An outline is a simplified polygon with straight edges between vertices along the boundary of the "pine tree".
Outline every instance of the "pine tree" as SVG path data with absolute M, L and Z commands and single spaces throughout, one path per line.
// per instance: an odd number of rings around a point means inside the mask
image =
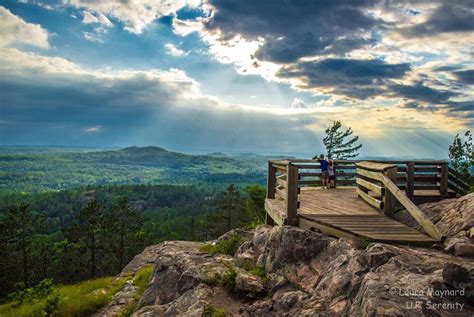
M 264 206 L 266 194 L 266 190 L 262 185 L 255 184 L 247 186 L 246 191 L 248 197 L 247 200 L 247 205 L 248 213 L 253 216 L 254 220 L 259 223 L 263 223 L 265 219 L 265 208 Z
M 350 127 L 344 131 L 342 128 L 342 125 L 340 121 L 334 121 L 333 125 L 325 130 L 326 136 L 323 140 L 323 142 L 326 148 L 328 158 L 339 160 L 354 158 L 359 155 L 358 151 L 362 146 L 362 144 L 355 144 L 359 140 L 359 136 L 352 136 L 353 132 Z
M 239 191 L 234 185 L 235 184 L 230 184 L 226 191 L 222 195 L 218 203 L 218 207 L 222 213 L 222 217 L 226 224 L 227 231 L 231 230 L 235 222 L 235 219 L 239 217 L 242 210 L 242 202 Z
M 449 147 L 449 159 L 452 166 L 454 170 L 455 170 L 467 179 L 470 173 L 470 166 L 472 166 L 474 160 L 474 156 L 472 139 L 472 135 L 470 131 L 466 131 L 463 139 L 457 134 L 454 139 L 452 144 Z
M 82 232 L 85 236 L 86 243 L 90 251 L 90 256 L 91 276 L 92 278 L 96 276 L 96 266 L 97 232 L 100 228 L 102 224 L 103 217 L 102 208 L 95 199 L 79 212 L 79 222 Z
M 119 270 L 123 269 L 124 263 L 125 262 L 126 240 L 130 234 L 138 232 L 142 223 L 141 215 L 136 209 L 131 206 L 127 197 L 121 197 L 117 205 L 112 208 L 111 212 L 108 216 L 107 225 L 112 231 L 118 239 L 118 246 L 117 250 L 119 262 Z
M 20 253 L 23 278 L 23 283 L 27 288 L 29 285 L 29 273 L 30 269 L 29 256 L 30 249 L 37 226 L 45 220 L 43 218 L 32 214 L 28 204 L 23 204 L 19 206 L 12 208 L 0 224 L 1 240 L 7 244 L 12 245 L 14 250 L 18 250 Z

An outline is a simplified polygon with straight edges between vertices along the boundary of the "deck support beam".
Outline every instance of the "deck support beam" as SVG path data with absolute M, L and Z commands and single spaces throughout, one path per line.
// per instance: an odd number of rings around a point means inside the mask
M 447 162 L 446 162 L 442 164 L 441 163 L 440 180 L 440 195 L 444 197 L 446 197 L 448 193 L 448 169 Z
M 273 164 L 269 161 L 268 164 L 267 183 L 267 198 L 272 199 L 276 198 L 275 197 L 276 177 L 276 169 Z
M 292 165 L 290 161 L 287 166 L 287 176 L 286 199 L 287 204 L 286 207 L 286 224 L 291 225 L 298 225 L 298 212 L 297 214 L 298 206 L 298 167 Z
M 389 190 L 385 190 L 384 192 L 383 199 L 383 210 L 384 214 L 388 217 L 393 217 L 396 202 L 396 198 L 394 196 Z M 398 167 L 395 166 L 388 168 L 384 171 L 383 170 L 383 175 L 384 175 L 388 178 L 394 183 L 396 182 L 397 172 L 397 168 Z
M 415 170 L 415 166 L 414 162 L 407 162 L 406 166 L 407 168 L 407 173 L 406 171 L 407 176 L 406 181 L 406 193 L 407 197 L 411 200 L 413 200 L 414 194 L 414 180 Z

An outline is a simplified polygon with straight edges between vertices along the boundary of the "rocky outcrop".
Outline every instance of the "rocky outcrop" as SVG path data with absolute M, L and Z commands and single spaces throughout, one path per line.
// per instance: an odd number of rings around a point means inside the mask
M 446 238 L 445 244 L 445 251 L 459 256 L 474 257 L 474 193 L 472 193 L 457 199 L 446 199 L 439 202 L 422 204 L 419 207 L 423 212 L 441 231 Z M 410 215 L 407 211 L 403 210 L 395 214 L 396 219 L 418 230 L 423 231 L 421 227 Z
M 134 285 L 134 278 L 136 273 L 142 268 L 148 265 L 154 265 L 157 258 L 157 251 L 160 246 L 150 246 L 145 248 L 143 252 L 134 257 L 125 267 L 117 277 L 118 278 L 126 278 L 127 280 L 121 290 L 120 290 L 114 295 L 109 303 L 94 315 L 98 317 L 117 316 L 121 316 L 124 311 L 131 305 L 135 304 L 138 290 L 138 287 Z
M 147 289 L 140 300 L 138 309 L 132 316 L 208 316 L 213 309 L 222 309 L 229 316 L 472 316 L 474 312 L 474 262 L 471 258 L 457 256 L 438 249 L 371 243 L 364 249 L 347 240 L 331 238 L 323 234 L 289 226 L 277 227 L 261 226 L 252 232 L 237 230 L 220 237 L 215 243 L 219 243 L 236 235 L 242 236 L 242 242 L 234 256 L 216 254 L 212 256 L 205 252 L 204 243 L 175 241 L 166 242 L 154 247 L 151 258 L 155 258 L 155 268 Z M 468 231 L 473 212 L 466 209 L 473 200 L 472 194 L 468 199 L 443 201 L 446 211 L 435 211 L 436 207 L 422 206 L 446 234 L 453 238 Z

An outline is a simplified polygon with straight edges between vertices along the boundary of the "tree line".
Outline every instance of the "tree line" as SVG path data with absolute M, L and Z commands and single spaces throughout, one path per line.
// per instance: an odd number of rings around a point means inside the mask
M 108 276 L 116 274 L 137 254 L 145 247 L 167 240 L 188 240 L 203 241 L 213 239 L 233 228 L 239 227 L 252 226 L 262 222 L 264 218 L 264 207 L 265 189 L 258 185 L 252 185 L 240 190 L 232 184 L 223 192 L 210 192 L 194 186 L 182 186 L 140 185 L 140 190 L 136 190 L 133 185 L 119 186 L 89 187 L 81 190 L 35 195 L 22 201 L 0 214 L 0 296 L 4 296 L 10 292 L 34 285 L 46 278 L 53 279 L 55 283 L 69 284 L 100 276 Z M 87 200 L 82 203 L 83 207 L 73 212 L 64 211 L 64 215 L 58 215 L 58 210 L 70 200 L 74 201 L 80 197 Z M 53 204 L 42 209 L 37 208 L 43 195 Z

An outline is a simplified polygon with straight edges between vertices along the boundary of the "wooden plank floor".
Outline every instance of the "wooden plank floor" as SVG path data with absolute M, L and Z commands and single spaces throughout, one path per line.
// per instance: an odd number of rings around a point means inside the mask
M 309 188 L 301 188 L 301 193 L 297 196 L 301 206 L 298 211 L 300 226 L 306 229 L 314 228 L 331 235 L 337 236 L 383 242 L 405 242 L 428 243 L 435 242 L 430 237 L 391 218 L 385 216 L 379 211 L 366 203 L 358 197 L 355 188 L 346 188 L 331 189 Z M 279 210 L 285 207 L 284 202 L 273 199 L 267 199 L 266 204 L 267 209 L 272 208 L 273 215 L 284 215 L 284 210 Z

